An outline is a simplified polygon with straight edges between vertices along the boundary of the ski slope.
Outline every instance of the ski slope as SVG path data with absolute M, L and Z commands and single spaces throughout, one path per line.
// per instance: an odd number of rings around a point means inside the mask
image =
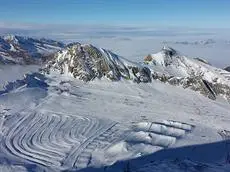
M 229 112 L 230 108 L 226 100 L 220 97 L 215 101 L 209 99 L 196 92 L 162 83 L 158 81 L 137 84 L 130 81 L 123 80 L 119 82 L 114 82 L 104 79 L 86 83 L 68 76 L 53 72 L 49 75 L 31 74 L 22 79 L 11 83 L 11 87 L 7 86 L 4 88 L 12 88 L 0 94 L 0 130 L 1 150 L 0 155 L 1 163 L 0 168 L 5 170 L 20 169 L 24 171 L 59 171 L 66 170 L 95 171 L 121 171 L 127 168 L 133 171 L 157 171 L 168 170 L 183 171 L 183 167 L 177 164 L 185 163 L 190 172 L 199 165 L 207 171 L 216 170 L 223 171 L 229 169 L 229 165 L 226 161 L 230 151 L 226 143 L 230 136 L 229 123 L 230 119 Z M 172 151 L 185 148 L 185 150 L 177 154 Z M 209 143 L 212 146 L 204 146 Z

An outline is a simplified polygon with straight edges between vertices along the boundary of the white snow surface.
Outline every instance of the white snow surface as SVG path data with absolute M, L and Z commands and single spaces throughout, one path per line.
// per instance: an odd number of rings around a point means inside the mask
M 24 74 L 38 71 L 38 70 L 40 66 L 36 65 L 0 65 L 0 90 L 4 88 L 2 87 L 7 84 L 7 82 L 15 81 L 17 79 L 22 79 L 24 75 Z
M 211 100 L 194 91 L 173 86 L 156 81 L 137 84 L 130 81 L 122 80 L 118 82 L 113 82 L 103 79 L 86 83 L 67 75 L 61 75 L 53 71 L 51 74 L 44 76 L 38 73 L 28 74 L 23 78 L 9 83 L 0 89 L 0 171 L 60 171 L 64 170 L 97 171 L 145 171 L 228 171 L 230 167 L 229 163 L 230 149 L 228 138 L 230 138 L 229 115 L 230 107 L 227 101 L 219 97 L 216 101 Z M 1 68 L 1 74 L 5 74 L 9 68 Z
M 161 52 L 150 54 L 153 59 L 149 64 L 151 66 L 152 70 L 162 74 L 165 74 L 169 76 L 185 77 L 194 76 L 202 76 L 203 79 L 212 83 L 214 82 L 227 85 L 230 86 L 229 77 L 230 73 L 222 69 L 218 68 L 215 67 L 200 61 L 196 59 L 185 56 L 175 50 L 168 47 L 164 47 Z M 165 51 L 175 51 L 176 55 L 167 55 Z

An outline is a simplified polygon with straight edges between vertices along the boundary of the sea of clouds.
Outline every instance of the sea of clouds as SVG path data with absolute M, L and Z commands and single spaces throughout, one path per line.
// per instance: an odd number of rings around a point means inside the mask
M 112 50 L 114 52 L 131 60 L 138 61 L 142 61 L 147 54 L 159 52 L 164 45 L 172 47 L 177 50 L 182 54 L 191 57 L 197 57 L 205 59 L 213 65 L 220 67 L 225 67 L 230 65 L 230 29 L 226 29 L 202 28 L 202 29 L 182 27 L 146 26 L 128 26 L 124 25 L 116 26 L 112 25 L 80 24 L 63 25 L 57 24 L 39 24 L 17 23 L 12 23 L 0 22 L 0 35 L 13 34 L 38 38 L 42 37 L 54 39 L 67 43 L 72 42 L 90 43 L 96 46 Z

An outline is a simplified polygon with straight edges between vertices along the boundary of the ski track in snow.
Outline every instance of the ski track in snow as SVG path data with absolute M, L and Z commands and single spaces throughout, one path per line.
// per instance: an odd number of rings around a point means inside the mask
M 151 110 L 145 110 L 143 114 L 137 114 L 142 120 L 135 120 L 136 117 L 130 116 L 130 119 L 126 121 L 120 121 L 115 118 L 107 119 L 107 115 L 113 110 L 114 116 L 118 115 L 120 108 L 134 107 L 146 99 L 145 105 L 152 104 L 152 101 L 148 102 L 147 100 L 152 99 L 151 92 L 148 91 L 154 89 L 149 86 L 127 86 L 128 92 L 122 93 L 118 90 L 109 91 L 112 87 L 108 85 L 104 87 L 98 87 L 101 85 L 85 85 L 86 88 L 78 86 L 73 82 L 54 82 L 49 87 L 48 94 L 36 107 L 22 108 L 14 113 L 8 112 L 6 107 L 2 107 L 0 119 L 0 125 L 1 153 L 8 158 L 22 164 L 35 164 L 53 169 L 60 170 L 81 169 L 97 165 L 98 156 L 104 155 L 104 165 L 110 165 L 121 160 L 130 159 L 158 151 L 165 148 L 169 148 L 178 142 L 179 144 L 186 140 L 185 136 L 191 132 L 195 133 L 199 131 L 199 123 L 191 124 L 188 120 L 175 118 L 166 115 L 161 117 L 157 116 L 151 119 L 145 113 L 149 111 L 154 114 Z M 111 109 L 101 114 L 100 111 L 96 111 L 98 106 L 103 106 L 108 104 L 112 107 L 115 103 L 123 105 L 118 108 Z M 164 106 L 168 106 L 172 100 L 174 104 L 179 106 L 181 102 L 175 98 L 170 98 L 170 93 L 164 100 Z M 229 130 L 219 132 L 224 141 L 230 138 Z M 187 111 L 193 111 L 187 102 L 183 102 L 183 108 Z M 156 99 L 161 96 L 160 89 L 154 91 L 154 95 Z M 94 106 L 95 100 L 101 103 Z M 86 107 L 92 108 L 89 111 Z M 204 107 L 202 111 L 207 111 Z M 103 96 L 101 100 L 99 96 Z M 170 118 L 175 120 L 167 120 Z M 198 131 L 195 131 L 195 126 Z
M 18 112 L 10 115 L 5 118 L 0 126 L 3 130 L 3 138 L 1 144 L 1 148 L 4 154 L 23 163 L 25 162 L 38 164 L 44 166 L 62 170 L 69 169 L 80 169 L 89 167 L 94 159 L 93 154 L 95 150 L 106 153 L 115 147 L 119 147 L 120 143 L 125 143 L 124 146 L 132 155 L 139 154 L 146 154 L 140 149 L 136 150 L 134 146 L 138 147 L 140 144 L 151 145 L 156 150 L 167 148 L 174 144 L 195 127 L 189 124 L 173 121 L 166 120 L 161 122 L 153 122 L 147 121 L 139 122 L 135 122 L 125 127 L 121 124 L 110 120 L 82 114 L 67 114 L 63 112 L 61 113 L 54 109 L 50 111 L 43 107 L 45 105 L 59 98 L 66 99 L 66 102 L 71 102 L 71 97 L 67 96 L 59 96 L 65 93 L 78 93 L 73 95 L 77 97 L 77 99 L 72 97 L 74 103 L 85 100 L 89 101 L 90 99 L 86 96 L 82 97 L 78 92 L 74 86 L 70 91 L 68 87 L 56 87 L 57 94 L 52 94 L 43 99 L 35 108 L 25 108 Z M 110 96 L 114 95 L 105 90 L 94 90 L 100 93 L 105 93 L 104 92 Z M 106 162 L 112 164 L 120 159 L 111 159 Z M 127 95 L 133 98 L 141 100 L 141 97 L 137 96 Z M 122 97 L 123 94 L 116 93 L 118 97 Z
M 79 116 L 72 116 L 61 114 L 53 114 L 31 113 L 25 114 L 21 113 L 14 116 L 7 121 L 7 131 L 5 131 L 5 138 L 1 146 L 5 153 L 14 156 L 46 166 L 67 166 L 75 167 L 79 165 L 86 168 L 91 152 L 99 145 L 106 145 L 110 142 L 106 139 L 106 136 L 110 136 L 114 131 L 111 129 L 117 124 L 115 123 L 98 119 L 91 117 L 91 118 Z
M 49 167 L 53 167 L 63 169 L 75 168 L 80 169 L 88 167 L 91 163 L 92 156 L 92 152 L 97 149 L 107 151 L 111 146 L 115 145 L 124 139 L 127 144 L 136 144 L 141 143 L 148 144 L 162 148 L 168 147 L 173 144 L 193 128 L 191 125 L 178 122 L 164 121 L 162 123 L 144 122 L 140 122 L 132 125 L 126 132 L 129 136 L 127 138 L 121 135 L 125 132 L 120 128 L 118 123 L 92 117 L 74 115 L 69 115 L 52 112 L 41 113 L 37 112 L 24 111 L 11 115 L 5 122 L 5 128 L 4 132 L 5 138 L 2 140 L 1 147 L 5 154 L 11 157 L 18 157 L 21 161 L 23 160 Z
M 133 124 L 132 128 L 133 130 L 128 138 L 129 143 L 130 142 L 134 142 L 141 143 L 143 142 L 155 146 L 159 146 L 163 148 L 164 148 L 168 147 L 172 145 L 179 139 L 189 132 L 191 132 L 195 126 L 188 124 L 175 121 L 166 120 L 161 123 L 149 122 L 140 122 Z

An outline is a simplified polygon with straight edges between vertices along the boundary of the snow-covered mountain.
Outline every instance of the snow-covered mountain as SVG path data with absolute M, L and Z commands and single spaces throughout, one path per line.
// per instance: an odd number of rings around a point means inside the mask
M 210 82 L 214 82 L 227 84 L 226 83 L 226 78 L 225 78 L 219 74 L 220 70 L 208 64 L 208 62 L 202 59 L 198 58 L 190 58 L 183 55 L 179 52 L 169 47 L 163 47 L 163 49 L 159 52 L 154 54 L 150 54 L 148 59 L 146 58 L 145 57 L 145 61 L 148 65 L 152 66 L 160 75 L 160 73 L 171 76 L 186 77 L 197 76 L 199 75 L 204 79 Z
M 100 78 L 104 77 L 114 81 L 117 81 L 122 79 L 133 80 L 136 82 L 151 82 L 151 72 L 148 68 L 136 63 L 131 62 L 126 59 L 122 57 L 117 55 L 110 51 L 102 48 L 97 48 L 92 45 L 88 44 L 83 45 L 79 43 L 71 44 L 65 49 L 56 53 L 54 59 L 49 62 L 46 69 L 48 71 L 54 69 L 59 70 L 61 74 L 69 74 L 74 77 L 84 81 L 90 81 L 96 78 Z
M 97 78 L 106 78 L 113 81 L 126 80 L 131 80 L 138 83 L 142 82 L 146 83 L 155 80 L 159 80 L 163 82 L 166 82 L 172 85 L 182 86 L 185 88 L 189 88 L 193 90 L 198 91 L 209 98 L 214 99 L 219 95 L 229 99 L 230 91 L 230 83 L 227 77 L 223 75 L 223 70 L 214 67 L 210 65 L 205 60 L 194 58 L 196 59 L 189 58 L 180 54 L 179 52 L 169 47 L 164 47 L 160 52 L 146 56 L 143 63 L 134 63 L 108 50 L 102 48 L 98 48 L 88 44 L 83 45 L 78 43 L 68 45 L 67 48 L 56 53 L 54 59 L 49 62 L 44 70 L 49 73 L 52 70 L 57 70 L 62 74 L 67 74 L 84 81 L 91 81 Z
M 166 84 L 157 80 L 151 83 L 142 83 L 138 84 L 127 81 L 112 82 L 105 79 L 97 80 L 86 83 L 73 77 L 60 74 L 56 72 L 52 72 L 45 76 L 40 73 L 27 74 L 21 79 L 10 82 L 4 86 L 4 90 L 0 92 L 0 171 L 8 172 L 13 171 L 33 171 L 38 172 L 43 171 L 48 172 L 52 171 L 111 172 L 160 172 L 164 171 L 181 172 L 187 171 L 192 172 L 215 172 L 230 171 L 230 152 L 229 141 L 230 137 L 229 118 L 230 105 L 225 101 L 219 100 L 213 101 L 191 90 Z
M 36 39 L 32 38 L 13 35 L 7 35 L 5 36 L 1 36 L 0 39 L 0 63 L 7 64 L 13 64 L 17 63 L 22 64 L 26 64 L 37 63 L 43 60 L 48 56 L 53 53 L 56 52 L 61 49 L 65 46 L 63 43 L 52 40 L 41 38 L 43 39 Z
M 196 91 L 200 91 L 202 93 L 206 95 L 210 98 L 215 99 L 216 95 L 220 95 L 225 97 L 225 98 L 229 99 L 230 89 L 230 85 L 229 78 L 225 75 L 227 72 L 221 69 L 212 66 L 206 61 L 202 59 L 198 58 L 190 58 L 183 55 L 179 52 L 169 47 L 164 47 L 160 52 L 148 55 L 144 59 L 145 64 L 147 64 L 153 73 L 153 78 L 163 80 L 161 81 L 167 82 L 173 85 L 181 85 L 186 88 L 188 87 Z
M 221 96 L 228 98 L 229 94 L 229 81 L 226 76 L 229 72 L 211 66 L 201 59 L 194 59 L 186 57 L 172 48 L 164 47 L 160 52 L 146 56 L 144 63 L 134 63 L 108 50 L 87 44 L 73 43 L 56 53 L 43 70 L 45 74 L 41 72 L 30 73 L 16 69 L 17 73 L 25 74 L 23 78 L 9 78 L 0 90 L 0 171 L 46 171 L 117 172 L 142 172 L 161 171 L 215 172 L 230 171 L 230 150 L 229 141 L 230 137 L 229 118 L 230 105 Z M 7 71 L 19 65 L 0 65 L 0 77 L 14 74 Z M 204 96 L 217 100 L 211 100 Z
M 167 44 L 174 44 L 189 45 L 200 45 L 204 46 L 212 44 L 214 44 L 217 42 L 215 40 L 211 39 L 204 39 L 206 40 L 192 41 L 193 42 L 189 41 L 165 41 L 162 43 Z

